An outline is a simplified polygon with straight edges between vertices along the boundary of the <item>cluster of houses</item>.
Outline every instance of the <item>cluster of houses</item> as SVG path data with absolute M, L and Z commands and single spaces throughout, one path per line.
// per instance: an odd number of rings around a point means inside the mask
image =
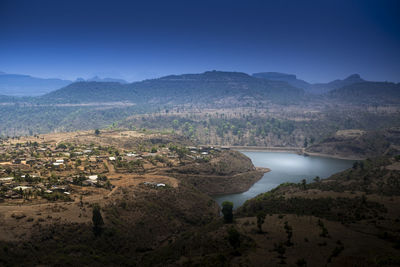
M 77 186 L 94 186 L 108 188 L 112 187 L 106 176 L 110 172 L 109 167 L 114 166 L 113 171 L 118 172 L 124 170 L 116 168 L 117 163 L 135 161 L 135 163 L 140 162 L 151 162 L 155 159 L 163 158 L 170 161 L 178 157 L 177 151 L 164 146 L 138 152 L 129 151 L 121 152 L 112 147 L 104 147 L 72 145 L 26 143 L 12 144 L 6 144 L 4 143 L 0 145 L 0 200 L 7 198 L 13 199 L 34 196 L 47 196 L 46 194 L 70 195 L 73 190 Z M 189 160 L 193 160 L 211 157 L 214 151 L 219 151 L 223 148 L 207 147 L 186 147 L 185 158 Z M 164 187 L 164 184 L 159 184 L 145 183 L 146 186 L 155 187 Z
M 98 174 L 108 172 L 103 162 L 113 159 L 103 151 L 95 153 L 94 148 L 86 149 L 83 147 L 74 147 L 70 149 L 65 148 L 59 148 L 54 144 L 21 143 L 19 144 L 3 144 L 0 145 L 0 201 L 6 199 L 17 199 L 29 197 L 45 197 L 57 194 L 61 194 L 67 196 L 71 194 L 72 185 L 109 187 L 110 185 L 103 174 L 100 180 Z
M 68 184 L 66 185 L 46 185 L 42 182 L 40 182 L 40 177 L 35 176 L 37 182 L 26 182 L 25 179 L 22 183 L 21 180 L 15 177 L 4 177 L 0 178 L 0 186 L 2 194 L 1 193 L 0 201 L 4 201 L 4 199 L 18 199 L 34 197 L 34 198 L 41 197 L 46 197 L 51 195 L 49 194 L 58 193 L 63 194 L 66 196 L 70 195 L 71 188 Z

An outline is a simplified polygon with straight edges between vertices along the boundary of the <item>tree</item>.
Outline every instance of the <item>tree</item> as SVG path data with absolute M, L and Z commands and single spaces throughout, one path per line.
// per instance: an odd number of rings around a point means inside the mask
M 257 226 L 259 230 L 260 233 L 264 232 L 262 230 L 262 226 L 265 220 L 265 218 L 266 214 L 263 212 L 261 211 L 257 213 Z
M 178 156 L 179 161 L 182 162 L 182 158 L 183 160 L 186 155 L 186 150 L 183 148 L 178 148 L 177 147 L 176 152 Z
M 224 201 L 222 204 L 222 211 L 224 218 L 224 222 L 227 223 L 232 223 L 233 221 L 233 203 L 228 201 Z
M 318 183 L 319 181 L 320 183 L 320 179 L 321 180 L 319 176 L 316 176 L 314 179 L 314 181 Z
M 100 133 L 100 130 L 99 129 L 95 129 L 95 131 L 94 132 L 97 137 Z
M 306 180 L 304 179 L 302 179 L 301 183 L 304 190 L 306 190 L 307 184 Z
M 100 207 L 98 204 L 94 204 L 93 207 L 92 213 L 93 231 L 95 235 L 96 236 L 100 235 L 102 231 L 102 227 L 104 224 L 104 222 L 101 214 Z
M 67 148 L 66 144 L 63 143 L 59 143 L 61 144 L 58 144 L 57 149 L 61 149 L 65 150 Z
M 359 164 L 359 162 L 357 161 L 355 162 L 354 162 L 352 167 L 353 169 L 357 169 Z
M 173 120 L 172 124 L 172 128 L 176 130 L 179 128 L 179 121 L 175 119 L 176 120 Z
M 304 144 L 305 149 L 308 145 L 307 137 L 306 139 L 305 137 Z

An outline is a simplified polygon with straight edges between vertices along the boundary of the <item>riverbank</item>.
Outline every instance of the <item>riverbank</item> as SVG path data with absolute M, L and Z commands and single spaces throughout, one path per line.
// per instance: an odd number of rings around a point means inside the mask
M 306 156 L 315 156 L 329 158 L 339 159 L 348 160 L 353 160 L 355 161 L 364 160 L 367 158 L 363 158 L 351 156 L 346 156 L 334 155 L 321 153 L 307 152 L 306 151 Z
M 194 185 L 197 189 L 206 194 L 210 196 L 216 196 L 236 194 L 243 193 L 247 191 L 264 176 L 265 173 L 271 170 L 267 168 L 256 168 L 252 170 L 231 175 L 215 175 L 193 174 L 181 174 L 175 173 L 174 176 L 183 179 L 188 182 Z
M 275 152 L 285 152 L 292 153 L 303 154 L 304 152 L 303 148 L 293 147 L 270 147 L 252 146 L 226 146 L 233 150 L 246 151 L 256 151 Z
M 304 148 L 290 147 L 268 147 L 246 146 L 228 146 L 230 149 L 240 151 L 247 151 L 252 152 L 250 151 L 272 152 L 278 152 L 276 153 L 282 152 L 291 153 L 306 156 L 315 156 L 329 158 L 337 159 L 350 160 L 363 160 L 367 158 L 363 158 L 350 155 L 345 156 L 343 155 L 335 155 L 323 153 L 307 152 Z

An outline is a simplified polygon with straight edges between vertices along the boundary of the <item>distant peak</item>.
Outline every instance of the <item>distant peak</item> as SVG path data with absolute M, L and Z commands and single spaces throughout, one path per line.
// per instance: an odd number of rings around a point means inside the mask
M 359 74 L 353 74 L 349 76 L 344 80 L 362 80 L 362 79 Z
M 196 74 L 189 74 L 173 75 L 165 76 L 158 79 L 165 80 L 185 80 L 202 79 L 223 80 L 234 80 L 247 79 L 252 77 L 247 74 L 242 72 L 237 72 L 219 71 L 214 70 L 210 71 L 206 71 L 202 73 Z
M 236 76 L 245 77 L 249 77 L 249 75 L 245 73 L 241 72 L 237 72 L 223 71 L 211 70 L 213 71 L 207 71 L 201 74 L 203 75 L 207 75 L 214 76 L 214 75 L 221 76 Z
M 255 77 L 268 79 L 275 80 L 283 80 L 281 79 L 290 80 L 296 80 L 297 78 L 297 76 L 293 74 L 282 73 L 278 72 L 261 72 L 259 73 L 254 73 L 253 76 Z

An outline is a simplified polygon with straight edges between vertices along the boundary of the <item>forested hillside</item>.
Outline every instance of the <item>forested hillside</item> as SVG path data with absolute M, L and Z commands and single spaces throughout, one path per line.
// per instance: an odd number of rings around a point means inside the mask
M 398 84 L 387 82 L 364 82 L 360 83 L 357 83 L 336 89 L 329 92 L 328 96 L 339 100 L 344 102 L 353 103 L 381 104 L 399 104 L 400 100 L 400 84 Z

